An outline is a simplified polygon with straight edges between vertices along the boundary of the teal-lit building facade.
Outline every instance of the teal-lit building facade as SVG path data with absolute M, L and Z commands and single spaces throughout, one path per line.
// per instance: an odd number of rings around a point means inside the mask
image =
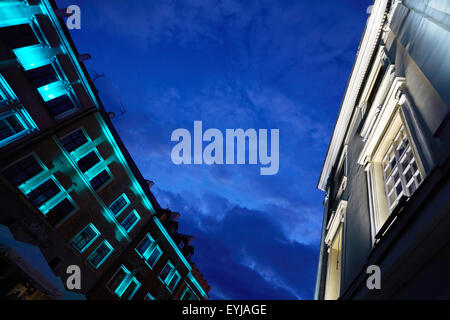
M 209 286 L 173 237 L 179 237 L 178 233 L 169 234 L 162 222 L 159 205 L 152 194 L 147 180 L 143 178 L 114 128 L 109 115 L 105 109 L 74 45 L 60 13 L 53 1 L 20 1 L 9 0 L 0 2 L 0 198 L 3 207 L 0 216 L 0 223 L 8 226 L 16 239 L 38 246 L 55 274 L 66 283 L 68 265 L 78 265 L 81 270 L 81 288 L 73 290 L 90 298 L 118 299 L 207 299 Z M 130 254 L 147 263 L 147 269 L 121 262 Z M 111 295 L 101 295 L 103 289 Z M 140 244 L 146 239 L 145 247 Z

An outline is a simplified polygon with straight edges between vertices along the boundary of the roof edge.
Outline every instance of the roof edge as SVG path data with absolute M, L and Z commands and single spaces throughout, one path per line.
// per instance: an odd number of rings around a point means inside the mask
M 382 26 L 388 6 L 389 0 L 375 0 L 369 17 L 363 35 L 361 39 L 357 54 L 345 92 L 341 106 L 326 155 L 318 183 L 317 188 L 325 192 L 327 182 L 331 169 L 335 162 L 341 146 L 346 134 L 348 125 L 350 121 L 362 84 L 369 67 L 370 62 L 374 52 L 375 47 L 379 39 Z

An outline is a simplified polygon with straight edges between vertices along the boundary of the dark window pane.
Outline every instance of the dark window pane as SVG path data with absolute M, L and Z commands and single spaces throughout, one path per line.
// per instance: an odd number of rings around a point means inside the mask
M 371 107 L 374 101 L 375 97 L 378 92 L 380 86 L 384 76 L 384 72 L 383 69 L 380 69 L 377 75 L 375 82 L 368 99 L 368 104 L 369 108 Z
M 166 265 L 161 272 L 159 276 L 163 281 L 165 281 L 167 277 L 173 268 L 170 264 L 166 264 Z
M 147 260 L 147 262 L 151 267 L 155 267 L 154 266 L 160 256 L 161 253 L 159 247 L 157 246 L 153 251 L 152 253 Z
M 57 116 L 73 108 L 74 108 L 74 106 L 71 100 L 67 94 L 61 96 L 54 99 L 50 100 L 45 103 L 48 109 L 52 116 Z
M 111 211 L 116 215 L 127 205 L 127 202 L 124 196 L 122 194 L 118 199 L 113 202 L 110 207 Z
M 122 268 L 120 268 L 111 279 L 106 286 L 114 292 L 118 288 L 125 278 L 127 274 Z
M 73 247 L 80 251 L 80 252 L 84 250 L 91 241 L 92 240 L 97 236 L 97 232 L 93 229 L 91 225 L 89 225 L 84 229 L 77 235 L 73 238 L 72 243 Z
M 4 44 L 10 49 L 14 49 L 28 46 L 36 44 L 40 44 L 38 40 L 30 25 L 28 24 L 23 24 L 19 25 L 11 26 L 8 27 L 0 28 L 0 37 Z
M 21 123 L 18 118 L 14 115 L 11 115 L 4 118 L 0 119 L 0 139 L 2 140 L 10 137 L 24 130 L 25 130 L 25 128 Z
M 104 170 L 101 172 L 90 181 L 91 185 L 94 189 L 94 190 L 98 190 L 104 183 L 110 179 L 110 177 L 107 171 L 105 170 Z
M 122 222 L 121 224 L 124 228 L 125 230 L 129 231 L 130 228 L 135 222 L 138 218 L 136 215 L 137 214 L 133 212 L 125 218 Z
M 179 275 L 176 273 L 175 273 L 170 282 L 169 285 L 168 284 L 170 290 L 174 290 L 174 289 L 178 283 L 179 279 L 180 279 L 180 275 Z
M 133 281 L 132 281 L 124 292 L 121 298 L 121 299 L 128 300 L 132 298 L 133 294 L 135 291 L 138 285 Z
M 46 202 L 46 201 L 50 199 L 58 193 L 61 192 L 59 188 L 52 179 L 50 179 L 45 182 L 29 193 L 26 195 L 35 206 L 39 206 Z
M 52 65 L 46 65 L 41 67 L 29 70 L 25 72 L 27 76 L 35 87 L 38 88 L 58 80 L 58 77 Z
M 72 203 L 72 202 L 67 199 L 65 199 L 62 201 L 49 211 L 46 215 L 46 217 L 50 224 L 54 226 L 64 219 L 67 215 L 75 209 L 75 207 Z
M 148 248 L 153 242 L 148 236 L 145 236 L 145 237 L 138 246 L 137 249 L 138 253 L 139 252 L 142 256 Z
M 17 186 L 33 177 L 44 170 L 42 167 L 33 156 L 29 156 L 21 160 L 15 164 L 5 170 L 4 173 L 7 179 L 13 184 Z
M 62 260 L 60 257 L 57 256 L 53 258 L 49 263 L 50 268 L 53 270 L 57 267 Z
M 96 267 L 100 266 L 99 265 L 105 257 L 109 254 L 112 249 L 109 247 L 107 243 L 103 242 L 100 246 L 95 249 L 95 250 L 89 258 L 89 262 L 90 262 L 92 266 Z
M 83 133 L 81 129 L 80 129 L 63 138 L 60 140 L 64 147 L 68 152 L 74 151 L 76 149 L 87 142 L 87 139 Z
M 84 172 L 88 171 L 90 168 L 100 161 L 100 160 L 95 152 L 96 151 L 92 151 L 79 160 L 78 161 L 78 165 L 81 171 Z

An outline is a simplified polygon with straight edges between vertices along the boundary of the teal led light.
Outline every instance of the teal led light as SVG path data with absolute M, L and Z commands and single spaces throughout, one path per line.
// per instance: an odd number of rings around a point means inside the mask
M 188 276 L 191 282 L 192 282 L 202 295 L 203 297 L 207 298 L 207 294 L 199 284 L 191 272 L 192 268 L 176 244 L 175 244 L 170 235 L 169 235 L 164 227 L 157 217 L 154 216 L 154 220 L 156 224 L 164 236 L 168 241 L 171 245 L 179 257 L 188 269 L 189 270 L 189 274 Z
M 206 298 L 208 297 L 206 293 L 200 285 L 195 278 L 192 273 L 189 273 L 188 278 L 189 276 L 190 281 L 194 284 L 197 289 L 201 293 L 204 298 Z
M 131 241 L 124 229 L 118 222 L 115 217 L 109 209 L 104 203 L 97 193 L 92 187 L 89 181 L 86 176 L 79 168 L 73 157 L 69 154 L 58 139 L 54 138 L 55 143 L 58 145 L 60 149 L 67 161 L 71 164 L 73 169 L 78 173 L 79 177 L 84 181 L 86 188 L 90 190 L 92 194 L 97 200 L 99 204 L 103 207 L 102 214 L 108 222 L 116 227 L 115 230 L 117 231 L 115 234 L 116 239 L 120 242 L 123 240 Z
M 42 97 L 45 102 L 54 99 L 63 95 L 66 93 L 69 86 L 65 81 L 60 80 L 55 82 L 54 82 L 38 88 L 38 91 Z
M 125 277 L 116 289 L 115 292 L 121 298 L 125 291 L 133 281 L 136 285 L 136 286 L 133 291 L 129 296 L 129 299 L 131 299 L 140 287 L 141 285 L 140 283 L 131 273 L 124 265 L 120 265 L 125 274 L 126 273 Z
M 33 15 L 41 12 L 39 6 L 32 6 L 28 5 L 21 1 L 15 0 L 2 0 L 0 3 L 0 27 L 5 27 L 17 25 L 22 24 L 29 23 Z
M 44 66 L 50 64 L 55 55 L 55 49 L 42 44 L 38 44 L 29 46 L 15 49 L 12 50 L 15 55 L 25 71 Z
M 38 130 L 38 128 L 32 117 L 30 115 L 25 108 L 21 107 L 22 108 L 19 108 L 18 112 L 22 117 L 23 122 L 26 124 L 28 130 L 31 131 Z
M 149 293 L 147 293 L 146 298 L 146 300 L 155 300 L 155 298 Z
M 104 120 L 100 114 L 96 114 L 96 117 L 100 124 L 104 134 L 114 150 L 115 154 L 126 171 L 128 175 L 132 181 L 132 190 L 141 195 L 143 203 L 148 210 L 153 214 L 155 214 L 154 208 L 144 191 L 131 170 L 126 160 L 113 136 Z

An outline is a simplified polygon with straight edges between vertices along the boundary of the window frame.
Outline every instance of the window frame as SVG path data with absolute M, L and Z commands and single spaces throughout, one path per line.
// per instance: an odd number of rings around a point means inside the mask
M 129 199 L 125 193 L 123 193 L 120 195 L 114 200 L 113 201 L 108 207 L 109 209 L 115 217 L 121 216 L 120 215 L 130 204 L 131 203 Z M 125 200 L 126 204 L 116 213 L 115 214 L 111 208 L 122 196 Z
M 121 222 L 120 224 L 124 230 L 128 233 L 132 232 L 131 231 L 135 226 L 141 219 L 141 217 L 138 213 L 137 210 L 133 209 Z M 128 220 L 128 218 L 132 216 L 133 214 L 136 218 L 137 217 L 135 221 L 127 228 L 123 225 L 124 222 Z
M 63 149 L 68 153 L 72 155 L 75 155 L 81 148 L 90 143 L 92 144 L 92 141 L 90 137 L 87 133 L 84 127 L 79 127 L 60 137 L 58 137 L 58 141 L 59 141 Z M 86 140 L 87 141 L 80 145 L 79 145 L 74 149 L 70 151 L 68 150 L 67 150 L 62 141 L 62 139 L 66 138 L 75 133 L 79 131 L 81 131 Z
M 150 254 L 147 259 L 145 259 L 146 264 L 152 269 L 154 268 L 156 264 L 162 256 L 163 255 L 163 251 L 162 250 L 158 244 L 156 244 L 152 250 Z M 152 264 L 148 261 L 155 251 L 158 251 L 159 253 L 157 257 L 155 259 Z
M 90 223 L 87 225 L 82 229 L 73 237 L 72 238 L 70 242 L 71 247 L 75 249 L 77 252 L 81 254 L 86 251 L 86 249 L 90 247 L 101 234 L 98 229 L 97 229 L 93 223 Z M 91 227 L 96 234 L 93 238 L 88 241 L 81 250 L 74 246 L 73 242 L 75 238 L 79 236 L 86 228 Z
M 87 259 L 88 262 L 93 268 L 98 269 L 108 258 L 114 251 L 114 249 L 110 243 L 105 239 L 91 252 Z M 97 250 L 104 244 L 109 248 L 109 249 L 108 253 L 104 256 L 103 257 L 97 265 L 94 265 L 91 260 Z
M 36 124 L 33 119 L 28 112 L 20 103 L 17 97 L 11 87 L 1 73 L 0 75 L 0 107 L 6 106 L 10 108 L 9 110 L 6 110 L 0 113 L 0 120 L 2 120 L 12 116 L 15 117 L 22 127 L 23 128 L 21 131 L 17 132 L 12 135 L 0 140 L 0 149 L 30 134 L 31 133 L 39 130 Z
M 176 288 L 182 278 L 176 267 L 174 265 L 170 260 L 168 260 L 164 267 L 161 270 L 158 276 L 158 278 L 165 286 L 170 292 L 173 292 Z M 179 278 L 172 289 L 169 286 L 176 273 L 179 277 Z M 162 279 L 161 276 L 162 273 L 166 268 L 168 266 L 172 267 L 166 276 L 165 279 Z
M 111 292 L 117 297 L 120 299 L 122 299 L 124 293 L 133 281 L 138 285 L 128 299 L 129 300 L 131 300 L 139 289 L 141 285 L 141 284 L 137 279 L 136 277 L 132 276 L 130 271 L 122 264 L 106 284 L 106 288 Z M 118 285 L 114 290 L 110 287 L 110 283 L 114 278 L 121 270 L 125 273 L 125 277 L 124 278 Z

